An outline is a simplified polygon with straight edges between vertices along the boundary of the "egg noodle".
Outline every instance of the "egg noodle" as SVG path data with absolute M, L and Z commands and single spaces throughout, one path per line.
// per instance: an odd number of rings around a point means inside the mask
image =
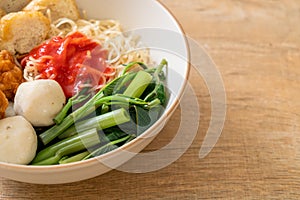
M 146 63 L 151 63 L 149 49 L 145 48 L 141 42 L 139 37 L 131 33 L 125 33 L 122 29 L 120 22 L 116 20 L 106 20 L 84 19 L 80 19 L 76 21 L 66 18 L 61 18 L 51 23 L 51 28 L 49 33 L 48 38 L 59 36 L 64 37 L 75 32 L 81 32 L 89 38 L 101 44 L 103 48 L 108 50 L 107 64 L 116 69 L 116 74 L 113 75 L 118 77 L 118 72 L 122 71 L 123 65 L 135 61 Z M 27 81 L 31 81 L 39 78 L 39 74 L 34 64 L 40 60 L 35 60 L 34 58 L 30 58 L 30 60 L 27 64 L 24 70 L 24 77 Z M 51 14 L 48 12 L 48 16 L 51 22 Z
M 52 23 L 50 32 L 51 36 L 65 36 L 70 33 L 78 31 L 84 34 L 88 37 L 94 40 L 99 42 L 109 53 L 107 62 L 112 65 L 116 66 L 128 63 L 132 61 L 139 61 L 149 63 L 149 51 L 143 47 L 143 46 L 139 41 L 139 37 L 132 34 L 126 35 L 122 30 L 122 28 L 119 22 L 115 20 L 89 20 L 81 19 L 76 21 L 66 18 L 62 18 Z

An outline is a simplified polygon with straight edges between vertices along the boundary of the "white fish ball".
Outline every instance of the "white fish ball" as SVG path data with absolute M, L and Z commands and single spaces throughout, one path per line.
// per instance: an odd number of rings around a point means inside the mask
M 34 126 L 38 127 L 42 127 L 49 126 L 54 124 L 53 120 L 55 117 L 61 110 L 65 104 L 66 98 L 62 89 L 60 85 L 56 81 L 52 80 L 36 80 L 29 82 L 25 82 L 20 85 L 16 93 L 14 101 L 14 109 L 17 115 L 20 115 L 24 117 Z

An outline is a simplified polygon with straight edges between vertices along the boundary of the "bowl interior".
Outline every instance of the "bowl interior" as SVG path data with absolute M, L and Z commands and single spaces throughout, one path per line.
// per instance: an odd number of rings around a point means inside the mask
M 155 0 L 111 0 L 108 4 L 106 0 L 76 0 L 80 9 L 86 12 L 88 18 L 103 19 L 114 19 L 119 21 L 124 29 L 125 32 L 129 32 L 139 36 L 143 44 L 147 47 L 151 49 L 151 56 L 158 64 L 163 57 L 169 62 L 167 80 L 167 87 L 171 92 L 171 96 L 167 108 L 171 107 L 177 97 L 180 96 L 189 72 L 188 62 L 189 58 L 189 51 L 186 39 L 180 26 L 174 17 L 162 4 Z
M 101 19 L 114 19 L 120 21 L 125 31 L 129 31 L 140 36 L 143 43 L 150 48 L 151 56 L 158 64 L 163 57 L 168 61 L 167 82 L 167 86 L 170 93 L 170 98 L 168 102 L 166 110 L 162 117 L 154 126 L 160 126 L 160 128 L 152 127 L 143 134 L 146 139 L 148 134 L 157 134 L 161 129 L 165 121 L 175 109 L 178 104 L 178 100 L 182 95 L 189 73 L 189 50 L 187 42 L 183 32 L 180 26 L 175 19 L 167 10 L 164 6 L 157 1 L 153 0 L 98 0 L 76 0 L 80 9 L 85 11 L 88 18 Z M 50 183 L 57 183 L 70 182 L 85 179 L 82 177 L 88 178 L 104 173 L 107 169 L 98 168 L 97 172 L 86 175 L 78 172 L 84 165 L 87 169 L 98 161 L 92 159 L 68 165 L 39 167 L 33 166 L 25 166 L 2 163 L 0 163 L 0 172 L 1 176 L 20 181 L 36 183 L 49 183 L 49 175 L 59 175 Z M 151 142 L 151 140 L 147 140 L 140 148 L 137 148 L 138 151 Z M 139 142 L 132 141 L 131 147 L 141 145 Z M 102 156 L 109 156 L 118 151 L 115 151 Z M 70 172 L 69 174 L 61 175 L 62 172 Z M 66 181 L 67 178 L 72 178 L 68 181 Z M 34 177 L 29 175 L 34 174 Z

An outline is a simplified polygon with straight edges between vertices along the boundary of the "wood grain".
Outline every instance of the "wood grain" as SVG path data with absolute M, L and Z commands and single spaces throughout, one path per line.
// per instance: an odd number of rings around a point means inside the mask
M 56 198 L 67 199 L 300 199 L 300 138 L 299 134 L 300 128 L 300 31 L 299 21 L 300 17 L 300 5 L 298 0 L 288 0 L 284 1 L 274 0 L 228 0 L 224 1 L 214 0 L 161 0 L 173 13 L 182 25 L 187 35 L 205 48 L 216 64 L 223 78 L 227 97 L 227 112 L 225 125 L 221 137 L 212 152 L 205 159 L 199 159 L 199 151 L 210 122 L 211 101 L 207 87 L 202 77 L 193 69 L 189 80 L 197 96 L 201 114 L 200 125 L 197 136 L 190 147 L 181 158 L 167 167 L 155 172 L 143 174 L 136 174 L 121 172 L 116 170 L 95 178 L 77 183 L 47 186 L 26 184 L 0 178 L 0 199 L 52 199 Z M 172 140 L 180 121 L 180 107 L 174 115 L 162 132 L 144 151 L 151 151 L 162 147 Z M 185 98 L 189 99 L 189 93 Z M 189 121 L 194 119 L 183 119 Z

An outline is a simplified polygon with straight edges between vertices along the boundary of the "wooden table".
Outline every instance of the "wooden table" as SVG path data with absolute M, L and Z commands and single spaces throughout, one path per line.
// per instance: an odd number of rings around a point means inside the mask
M 203 159 L 199 159 L 199 151 L 203 140 L 209 126 L 211 111 L 211 101 L 209 93 L 204 81 L 193 69 L 191 74 L 190 81 L 197 96 L 201 114 L 200 125 L 198 133 L 192 144 L 182 157 L 170 165 L 160 170 L 149 173 L 136 174 L 123 172 L 115 170 L 101 176 L 85 181 L 63 185 L 36 185 L 20 183 L 0 178 L 0 199 L 154 199 L 300 199 L 300 135 L 300 89 L 300 4 L 298 0 L 275 1 L 267 0 L 161 0 L 173 13 L 181 23 L 188 36 L 193 39 L 205 48 L 214 61 L 223 79 L 227 97 L 227 112 L 225 124 L 222 134 L 217 144 L 208 156 Z M 157 138 L 144 151 L 156 150 L 170 142 L 174 136 L 174 130 L 179 122 L 181 110 L 178 109 L 167 126 Z

